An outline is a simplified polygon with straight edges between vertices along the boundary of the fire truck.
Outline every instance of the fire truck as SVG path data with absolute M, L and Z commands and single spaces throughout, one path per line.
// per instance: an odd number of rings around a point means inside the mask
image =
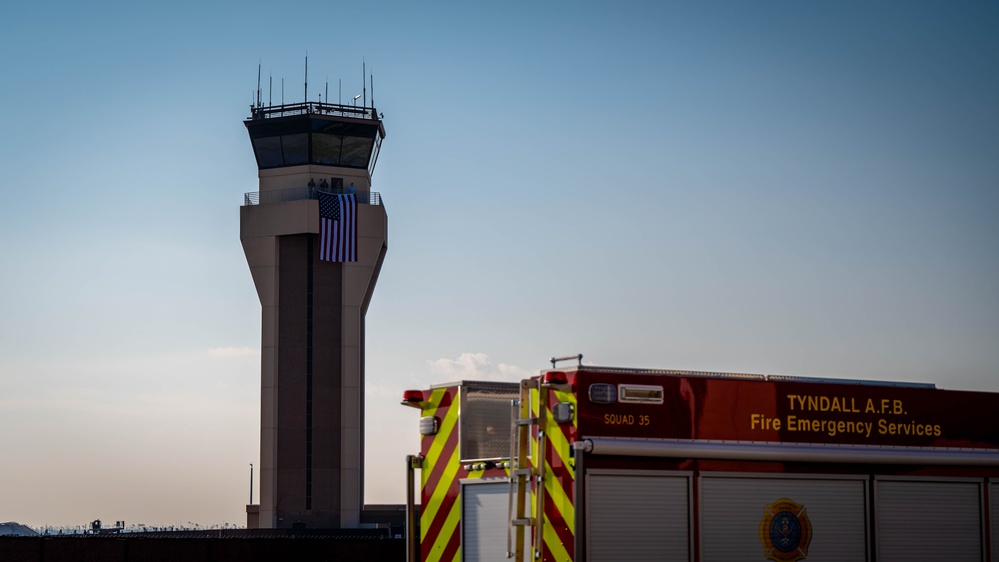
M 999 393 L 941 390 L 929 384 L 589 366 L 577 355 L 575 365 L 558 367 L 569 358 L 552 358 L 552 368 L 521 382 L 462 381 L 404 392 L 403 404 L 420 409 L 421 452 L 407 457 L 409 560 L 428 562 L 506 560 L 556 562 L 609 561 L 919 561 L 999 561 Z

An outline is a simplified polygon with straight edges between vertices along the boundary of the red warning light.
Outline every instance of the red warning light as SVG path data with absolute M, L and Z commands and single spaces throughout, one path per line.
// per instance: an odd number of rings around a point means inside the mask
M 424 401 L 424 396 L 423 391 L 417 390 L 405 390 L 404 393 L 403 399 L 401 403 L 405 405 L 417 407 Z
M 544 380 L 545 384 L 558 385 L 563 385 L 568 384 L 568 380 L 567 376 L 565 372 L 557 371 L 550 371 L 545 373 Z

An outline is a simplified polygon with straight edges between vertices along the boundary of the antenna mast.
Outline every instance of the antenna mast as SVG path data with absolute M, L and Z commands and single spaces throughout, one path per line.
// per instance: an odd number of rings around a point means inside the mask
M 362 56 L 362 89 L 364 94 L 363 103 L 363 107 L 365 108 L 367 107 L 366 103 L 367 99 L 366 94 L 366 81 L 367 83 L 366 65 Z
M 306 52 L 305 61 L 305 77 L 304 92 L 305 96 L 304 100 L 307 104 L 308 100 L 308 96 L 307 94 L 308 88 L 308 57 Z
M 262 63 L 258 62 L 258 75 L 257 88 L 256 103 L 257 107 L 261 107 L 261 64 Z

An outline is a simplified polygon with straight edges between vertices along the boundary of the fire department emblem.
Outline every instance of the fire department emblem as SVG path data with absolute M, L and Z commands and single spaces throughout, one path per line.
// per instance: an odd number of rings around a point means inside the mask
M 804 507 L 787 498 L 782 498 L 766 506 L 759 528 L 759 536 L 763 546 L 765 558 L 777 562 L 796 562 L 807 557 L 807 552 L 811 537 L 812 529 Z

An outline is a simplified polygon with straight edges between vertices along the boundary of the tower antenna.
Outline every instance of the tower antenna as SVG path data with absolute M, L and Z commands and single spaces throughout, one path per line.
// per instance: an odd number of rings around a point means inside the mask
M 257 107 L 261 107 L 261 63 L 262 62 L 258 61 L 258 77 L 257 86 L 256 103 Z
M 373 75 L 369 76 L 369 77 L 371 85 L 372 95 L 371 99 L 372 103 L 373 115 L 374 113 L 375 106 L 374 97 L 373 76 Z
M 272 101 L 273 87 L 273 80 L 272 75 L 269 75 L 269 106 L 273 105 Z
M 342 105 L 342 79 L 338 79 L 338 105 Z
M 305 96 L 304 100 L 307 104 L 308 100 L 308 96 L 307 94 L 308 88 L 308 56 L 306 51 L 305 60 L 305 77 L 304 92 Z
M 328 75 L 326 78 L 325 88 L 326 96 L 327 103 L 329 103 L 329 99 L 328 88 L 329 84 L 328 83 Z
M 363 103 L 362 107 L 364 108 L 368 107 L 366 105 L 367 98 L 366 95 L 366 84 L 367 80 L 366 69 L 366 65 L 362 56 L 362 89 L 364 96 L 362 101 Z

